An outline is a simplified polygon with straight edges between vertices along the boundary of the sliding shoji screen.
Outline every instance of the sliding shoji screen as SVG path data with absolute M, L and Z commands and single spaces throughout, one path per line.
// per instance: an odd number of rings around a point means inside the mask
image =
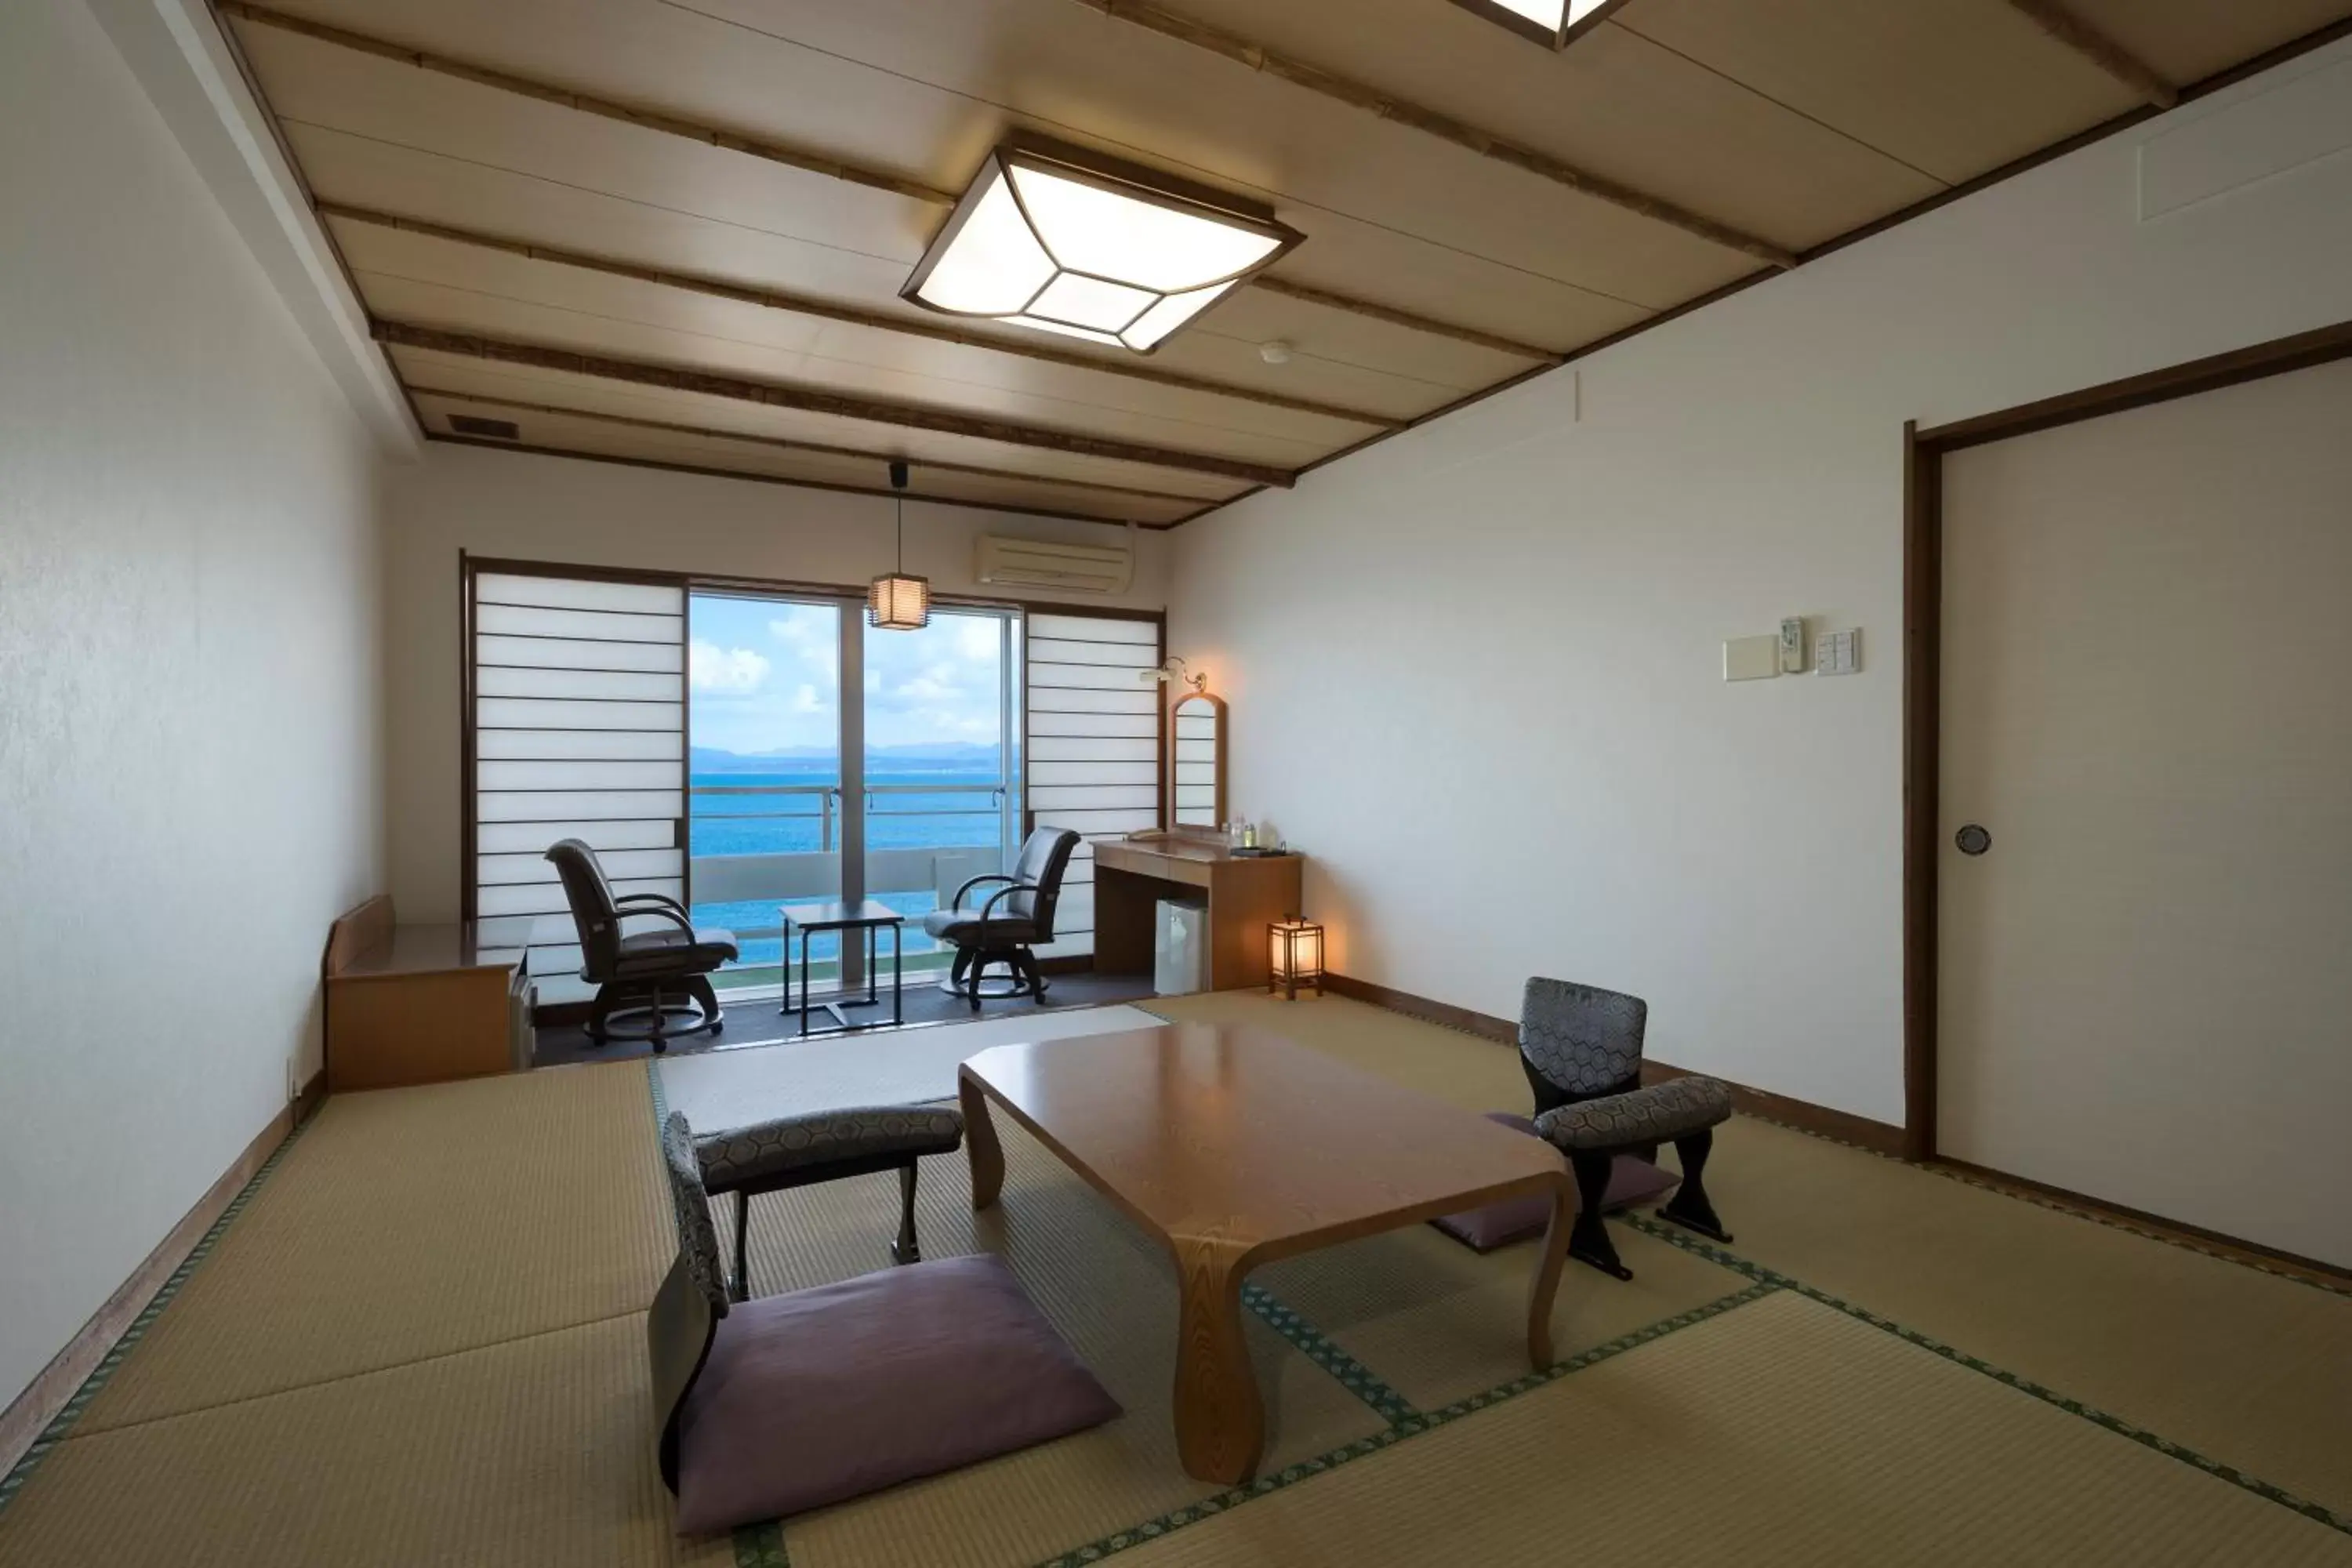
M 1036 612 L 1025 616 L 1025 813 L 1029 826 L 1071 827 L 1083 837 L 1069 867 L 1056 916 L 1056 942 L 1038 950 L 1041 956 L 1085 955 L 1093 952 L 1093 840 L 1162 826 L 1159 782 L 1164 687 L 1146 679 L 1161 659 L 1161 626 L 1158 620 Z
M 580 837 L 596 850 L 616 895 L 654 891 L 685 900 L 686 723 L 686 594 L 682 585 L 482 570 L 471 574 L 471 760 L 467 908 L 485 947 L 530 950 L 542 1000 L 568 1000 L 580 959 L 562 886 L 543 851 L 561 838 Z

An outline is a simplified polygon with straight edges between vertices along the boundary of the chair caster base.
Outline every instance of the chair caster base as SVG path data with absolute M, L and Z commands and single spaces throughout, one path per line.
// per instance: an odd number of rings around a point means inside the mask
M 905 1266 L 919 1263 L 922 1260 L 919 1247 L 911 1245 L 903 1245 L 894 1242 L 889 1248 L 893 1266 Z

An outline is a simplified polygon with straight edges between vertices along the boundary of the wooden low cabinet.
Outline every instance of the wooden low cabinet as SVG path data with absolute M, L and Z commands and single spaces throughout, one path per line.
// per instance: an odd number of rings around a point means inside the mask
M 1213 991 L 1266 985 L 1270 972 L 1268 926 L 1282 916 L 1301 913 L 1302 858 L 1298 856 L 1236 857 L 1216 839 L 1175 834 L 1095 844 L 1095 967 L 1103 973 L 1150 973 L 1153 970 L 1156 905 L 1160 899 L 1190 896 L 1207 904 L 1206 984 Z
M 459 924 L 397 925 L 388 899 L 378 898 L 337 921 L 330 935 L 325 973 L 325 1063 L 328 1090 L 335 1093 L 421 1084 L 502 1073 L 530 1066 L 523 965 L 505 956 L 483 959 L 468 929 Z

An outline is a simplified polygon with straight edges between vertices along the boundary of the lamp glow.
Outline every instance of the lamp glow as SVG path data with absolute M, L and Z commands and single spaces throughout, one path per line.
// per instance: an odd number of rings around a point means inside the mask
M 1145 353 L 1249 275 L 1270 264 L 1301 239 L 1262 205 L 1077 148 L 1024 136 L 992 152 L 901 292 L 903 298 L 944 313 L 982 317 Z
M 1297 916 L 1286 916 L 1269 924 L 1269 994 L 1277 990 L 1285 991 L 1288 999 L 1296 999 L 1299 985 L 1311 984 L 1318 996 L 1322 994 L 1324 968 L 1324 927 Z

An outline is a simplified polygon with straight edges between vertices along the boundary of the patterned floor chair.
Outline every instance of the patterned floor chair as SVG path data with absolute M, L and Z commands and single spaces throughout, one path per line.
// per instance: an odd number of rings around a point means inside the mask
M 1660 1216 L 1727 1244 L 1732 1240 L 1709 1203 L 1701 1176 L 1712 1142 L 1711 1129 L 1731 1115 L 1729 1089 L 1720 1080 L 1690 1075 L 1643 1087 L 1640 1077 L 1648 1005 L 1637 996 L 1538 976 L 1526 984 L 1519 1029 L 1519 1055 L 1536 1100 L 1536 1131 L 1568 1154 L 1578 1183 L 1580 1207 L 1569 1246 L 1571 1256 L 1621 1279 L 1632 1279 L 1610 1239 L 1601 1214 L 1615 1155 L 1630 1152 L 1650 1160 L 1661 1143 L 1675 1143 L 1682 1179 L 1673 1197 L 1658 1212 Z

